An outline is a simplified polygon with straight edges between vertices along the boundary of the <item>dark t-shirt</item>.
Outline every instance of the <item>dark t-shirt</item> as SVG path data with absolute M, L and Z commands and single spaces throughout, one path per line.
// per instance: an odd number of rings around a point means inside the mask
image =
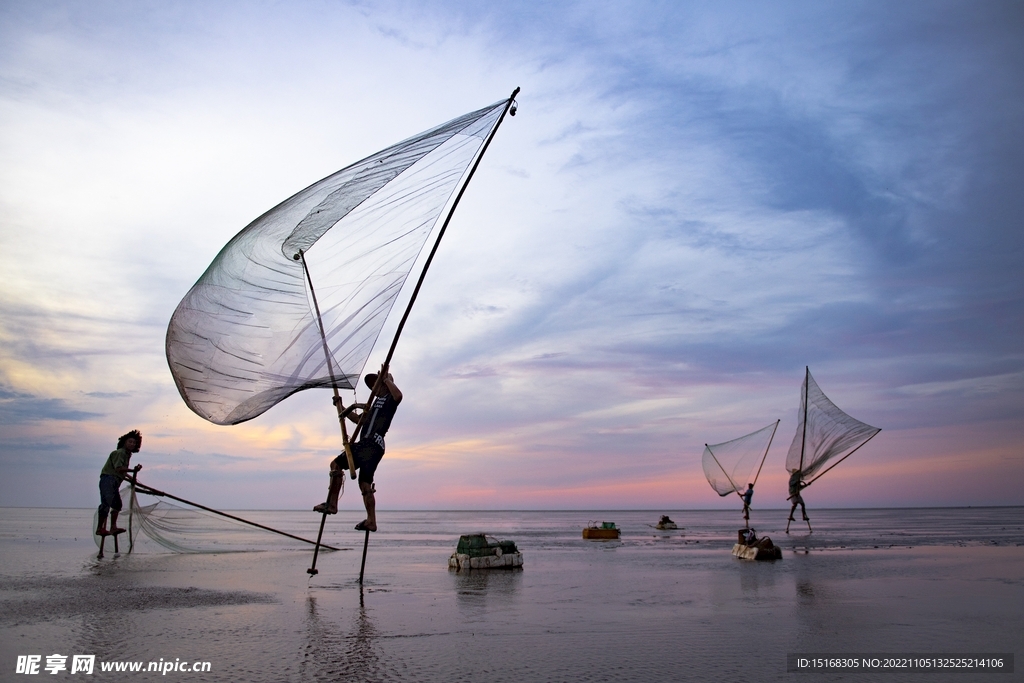
M 369 414 L 363 428 L 361 440 L 366 439 L 378 441 L 377 436 L 382 440 L 389 428 L 399 403 L 388 391 L 381 396 L 376 396 L 368 410 Z

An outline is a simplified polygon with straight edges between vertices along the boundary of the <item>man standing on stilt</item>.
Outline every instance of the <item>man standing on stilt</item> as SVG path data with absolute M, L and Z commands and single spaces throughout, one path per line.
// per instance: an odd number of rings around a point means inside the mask
M 789 533 L 789 523 L 795 521 L 793 515 L 798 504 L 800 506 L 804 521 L 808 522 L 808 526 L 810 529 L 809 518 L 806 512 L 806 507 L 800 491 L 808 485 L 802 479 L 802 473 L 799 469 L 791 473 L 789 481 L 789 491 L 792 504 L 785 533 Z
M 372 393 L 363 410 L 362 416 L 357 418 L 349 408 L 347 417 L 354 422 L 361 422 L 356 442 L 351 446 L 354 463 L 359 472 L 358 480 L 367 518 L 355 526 L 356 530 L 376 532 L 377 528 L 375 512 L 375 496 L 374 473 L 385 452 L 384 437 L 389 428 L 397 408 L 403 397 L 402 393 L 394 383 L 389 372 L 384 377 L 376 392 Z M 314 507 L 314 511 L 329 514 L 336 514 L 338 501 L 343 481 L 344 471 L 349 466 L 344 451 L 330 463 L 330 483 L 327 501 Z M 378 375 L 371 373 L 363 379 L 372 391 L 377 385 Z
M 754 487 L 753 483 L 748 483 L 748 489 L 742 494 L 743 506 L 743 514 L 745 522 L 745 527 L 749 529 L 749 519 L 750 507 L 754 491 Z
M 131 470 L 129 466 L 132 454 L 139 452 L 142 438 L 139 430 L 132 430 L 118 439 L 116 451 L 111 452 L 101 471 L 99 483 L 101 502 L 98 511 L 99 518 L 96 534 L 102 536 L 123 533 L 124 529 L 117 527 L 117 519 L 122 506 L 119 490 L 120 484 Z M 107 525 L 108 512 L 110 519 L 110 527 L 108 532 Z M 135 471 L 140 470 L 142 466 L 136 464 Z

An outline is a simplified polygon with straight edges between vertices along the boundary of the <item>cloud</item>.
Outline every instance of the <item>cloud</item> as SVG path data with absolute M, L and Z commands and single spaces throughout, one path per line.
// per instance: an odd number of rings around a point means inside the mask
M 354 160 L 522 87 L 519 115 L 504 123 L 449 229 L 398 348 L 393 370 L 407 396 L 388 441 L 395 485 L 406 505 L 492 504 L 494 486 L 527 466 L 544 477 L 511 493 L 534 505 L 639 505 L 652 485 L 669 501 L 672 481 L 681 505 L 716 505 L 698 467 L 703 442 L 728 440 L 782 416 L 781 434 L 790 430 L 805 364 L 844 410 L 886 429 L 858 458 L 883 454 L 924 462 L 950 425 L 989 436 L 978 457 L 986 468 L 1020 439 L 1024 365 L 1020 178 L 1024 175 L 1024 44 L 1017 37 L 1021 9 L 1014 3 L 909 5 L 578 3 L 498 5 L 450 3 L 242 5 L 10 4 L 0 8 L 0 326 L 0 419 L 19 428 L 0 442 L 12 450 L 43 423 L 74 422 L 88 442 L 67 452 L 84 463 L 128 423 L 160 436 L 146 445 L 186 470 L 214 452 L 212 478 L 288 472 L 283 504 L 305 506 L 302 488 L 337 447 L 337 421 L 320 393 L 293 397 L 253 423 L 221 431 L 184 410 L 163 359 L 163 334 L 173 308 L 227 240 L 275 203 Z M 892 491 L 885 500 L 838 491 L 838 501 L 900 503 Z M 966 467 L 950 477 L 983 480 L 993 473 Z M 71 431 L 47 442 L 80 443 Z
M 64 421 L 79 422 L 101 417 L 101 414 L 79 410 L 69 406 L 67 402 L 62 399 L 42 398 L 19 392 L 13 391 L 0 385 L 0 424 L 8 425 L 21 424 L 28 422 L 57 420 Z

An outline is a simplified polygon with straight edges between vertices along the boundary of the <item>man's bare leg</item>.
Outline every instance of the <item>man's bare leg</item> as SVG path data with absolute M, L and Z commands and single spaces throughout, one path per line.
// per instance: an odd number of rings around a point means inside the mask
M 338 500 L 343 483 L 344 471 L 339 468 L 333 460 L 330 465 L 330 480 L 328 496 L 326 503 L 321 504 L 314 506 L 313 511 L 329 514 L 336 514 Z
M 110 516 L 110 527 L 109 534 L 117 534 L 122 533 L 126 530 L 118 527 L 117 526 L 117 518 L 120 512 L 116 511 L 111 511 Z
M 374 532 L 377 530 L 375 511 L 375 487 L 372 483 L 360 482 L 359 485 L 367 515 L 366 520 L 355 527 L 358 531 L 367 529 Z

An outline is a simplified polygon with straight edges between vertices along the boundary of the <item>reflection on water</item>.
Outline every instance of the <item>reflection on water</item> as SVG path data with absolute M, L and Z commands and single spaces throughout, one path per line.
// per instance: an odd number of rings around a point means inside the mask
M 518 568 L 482 570 L 448 571 L 454 580 L 458 605 L 463 611 L 473 614 L 489 609 L 501 609 L 510 606 L 521 583 L 524 569 Z
M 303 680 L 381 681 L 386 679 L 386 672 L 382 664 L 381 650 L 381 637 L 366 608 L 363 590 L 360 586 L 358 609 L 334 619 L 322 614 L 315 596 L 310 595 L 306 602 L 306 637 L 301 670 Z
M 738 566 L 740 582 L 740 589 L 746 599 L 758 598 L 761 594 L 770 595 L 775 591 L 779 571 L 774 568 L 774 564 L 780 562 L 779 560 L 759 562 L 755 561 L 741 561 Z

